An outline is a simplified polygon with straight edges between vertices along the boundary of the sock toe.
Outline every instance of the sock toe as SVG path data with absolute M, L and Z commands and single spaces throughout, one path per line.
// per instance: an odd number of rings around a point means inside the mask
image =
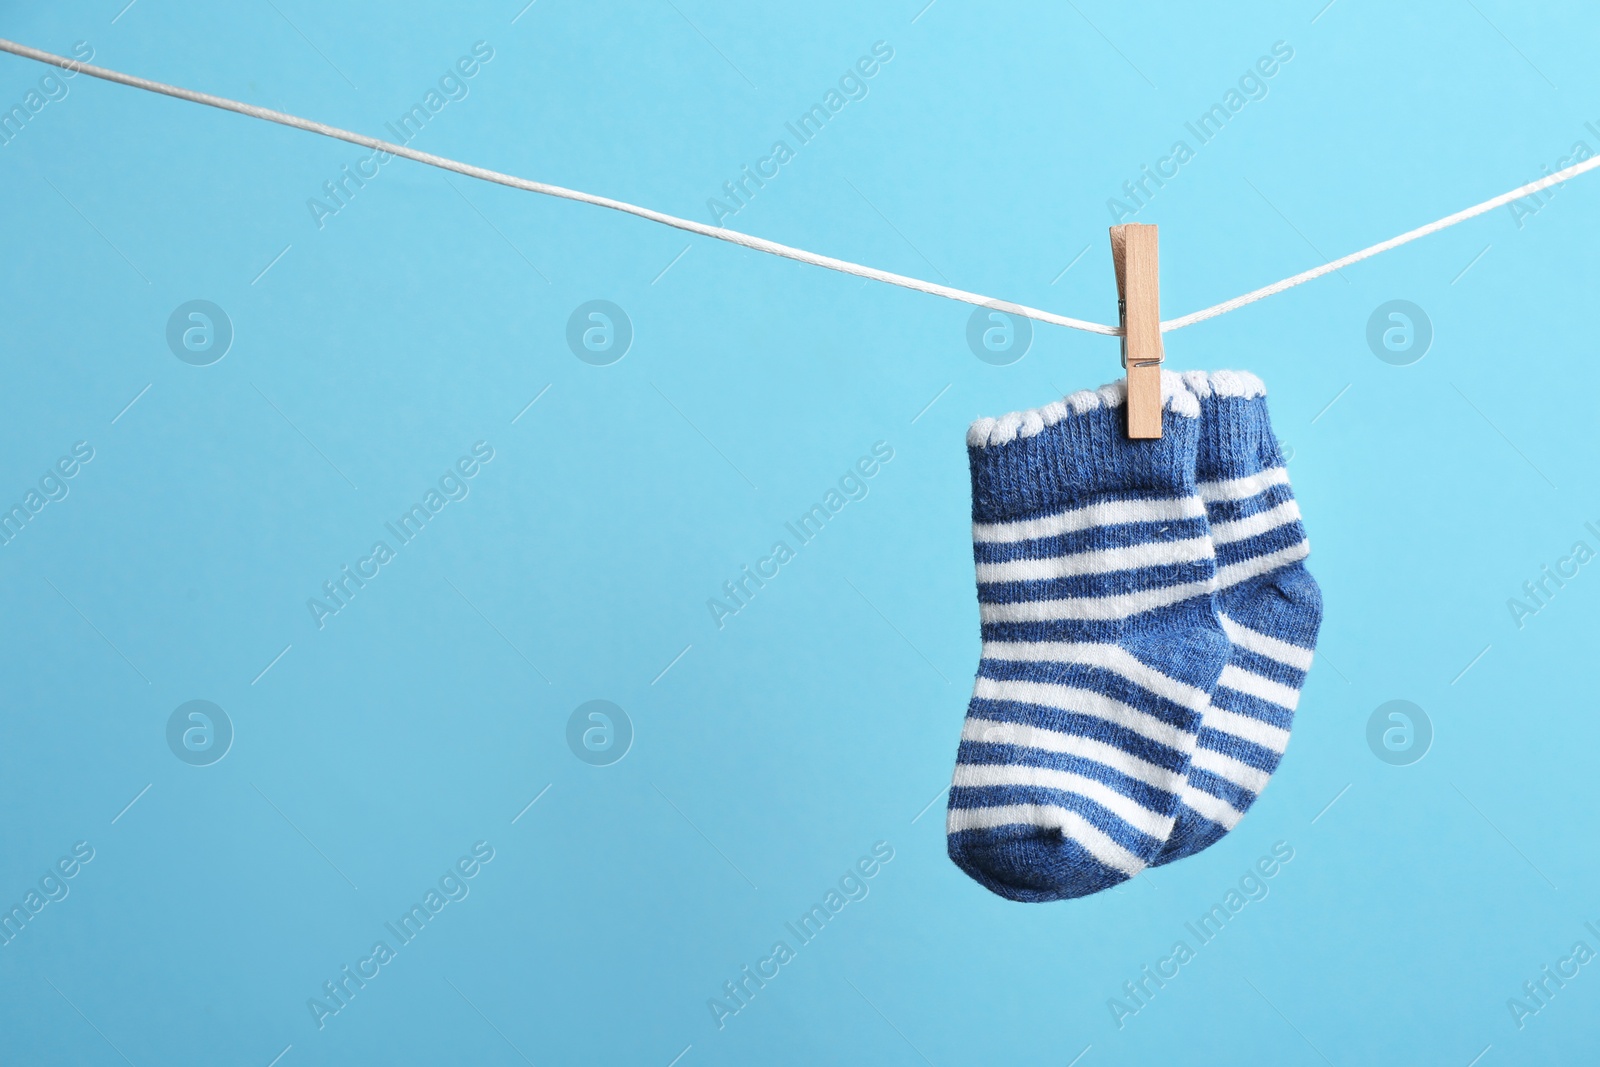
M 1083 846 L 1060 831 L 1019 825 L 950 835 L 948 845 L 949 856 L 966 873 L 994 893 L 1017 902 L 1044 902 L 1082 897 L 1124 882 L 1130 875 L 1101 863 Z
M 1151 867 L 1158 867 L 1200 852 L 1222 839 L 1228 832 L 1227 828 L 1193 812 L 1183 811 L 1179 815 L 1167 847 L 1151 863 Z

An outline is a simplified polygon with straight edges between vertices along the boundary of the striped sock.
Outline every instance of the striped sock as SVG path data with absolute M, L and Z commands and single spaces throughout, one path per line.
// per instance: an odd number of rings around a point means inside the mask
M 1045 901 L 1083 896 L 1132 878 L 1158 855 L 1171 829 L 1207 695 L 1225 664 L 1228 644 L 1212 607 L 1215 562 L 1194 480 L 1199 405 L 1175 373 L 1162 373 L 1163 437 L 1155 441 L 1128 441 L 1122 411 L 1124 382 L 1073 394 L 1042 409 L 981 420 L 968 433 L 983 649 L 950 792 L 947 831 L 951 860 L 988 889 L 1013 901 Z
M 1224 371 L 1211 375 L 1188 371 L 1182 378 L 1201 403 L 1200 440 L 1196 463 L 1199 494 L 1205 503 L 1218 565 L 1217 609 L 1231 645 L 1229 658 L 1206 707 L 1174 830 L 1156 862 L 1157 866 L 1206 849 L 1235 826 L 1271 778 L 1287 745 L 1293 715 L 1312 657 L 1322 613 L 1320 590 L 1304 565 L 1309 547 L 1279 450 L 1269 424 L 1263 383 L 1249 373 Z

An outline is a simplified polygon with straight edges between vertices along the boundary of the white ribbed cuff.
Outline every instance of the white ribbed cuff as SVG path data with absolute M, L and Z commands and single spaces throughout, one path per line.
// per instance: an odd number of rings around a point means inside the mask
M 1010 413 L 998 418 L 983 418 L 974 422 L 968 430 L 967 442 L 970 447 L 977 448 L 1007 444 L 1016 439 L 1031 437 L 1073 415 L 1079 415 L 1103 408 L 1114 409 L 1124 405 L 1126 398 L 1126 379 L 1118 379 L 1093 390 L 1081 390 L 1040 408 Z M 1161 374 L 1162 408 L 1184 417 L 1197 418 L 1200 413 L 1197 393 L 1186 387 L 1186 375 L 1164 370 Z M 1243 372 L 1219 372 L 1219 375 L 1243 375 L 1260 386 L 1259 380 Z

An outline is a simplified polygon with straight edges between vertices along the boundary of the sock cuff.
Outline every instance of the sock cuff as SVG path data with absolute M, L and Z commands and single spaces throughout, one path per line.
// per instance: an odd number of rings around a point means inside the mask
M 1228 398 L 1248 400 L 1266 396 L 1266 387 L 1259 377 L 1247 371 L 1222 370 L 1208 374 L 1202 371 L 1187 371 L 1180 374 L 1182 381 L 1195 396 L 1201 400 L 1217 398 Z
M 1121 378 L 1092 390 L 1080 390 L 1042 407 L 1008 414 L 999 418 L 980 418 L 970 425 L 967 437 L 969 448 L 981 448 L 1008 444 L 1016 439 L 1035 436 L 1067 418 L 1101 409 L 1115 410 L 1126 402 L 1126 378 Z M 1174 372 L 1161 371 L 1162 410 L 1193 418 L 1199 417 L 1198 394 L 1186 386 L 1185 377 Z
M 1201 410 L 1199 438 L 1196 457 L 1196 479 L 1202 483 L 1244 477 L 1284 465 L 1277 441 L 1271 429 L 1265 397 L 1266 389 L 1260 378 L 1246 371 L 1223 370 L 1208 374 L 1200 371 L 1182 372 L 1182 381 L 1196 398 Z
M 1163 435 L 1160 440 L 1128 440 L 1122 408 L 1126 400 L 1126 382 L 1121 379 L 1096 389 L 1076 392 L 1040 408 L 975 421 L 968 433 L 975 522 L 1007 520 L 1063 507 L 1099 494 L 1116 493 L 1126 496 L 1173 497 L 1194 494 L 1196 451 L 1200 433 L 1201 403 L 1176 372 L 1161 372 Z

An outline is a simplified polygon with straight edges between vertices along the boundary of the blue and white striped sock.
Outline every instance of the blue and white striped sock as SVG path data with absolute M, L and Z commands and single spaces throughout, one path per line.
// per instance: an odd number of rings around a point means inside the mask
M 1225 665 L 1228 644 L 1212 606 L 1215 561 L 1194 480 L 1199 404 L 1175 373 L 1162 374 L 1163 438 L 1131 442 L 1123 424 L 1124 382 L 1071 395 L 1042 409 L 978 421 L 968 433 L 983 648 L 948 802 L 948 851 L 954 862 L 985 887 L 1011 900 L 1046 901 L 1083 896 L 1129 879 L 1155 859 L 1170 833 L 1207 696 Z
M 1270 428 L 1262 381 L 1250 373 L 1223 371 L 1214 374 L 1187 372 L 1182 377 L 1201 405 L 1200 438 L 1196 461 L 1198 493 L 1205 502 L 1218 567 L 1217 609 L 1232 648 L 1206 709 L 1173 832 L 1155 864 L 1160 865 L 1198 852 L 1222 838 L 1243 816 L 1276 770 L 1288 741 L 1293 715 L 1312 657 L 1322 613 L 1321 592 L 1303 563 L 1310 550 L 1275 437 Z

